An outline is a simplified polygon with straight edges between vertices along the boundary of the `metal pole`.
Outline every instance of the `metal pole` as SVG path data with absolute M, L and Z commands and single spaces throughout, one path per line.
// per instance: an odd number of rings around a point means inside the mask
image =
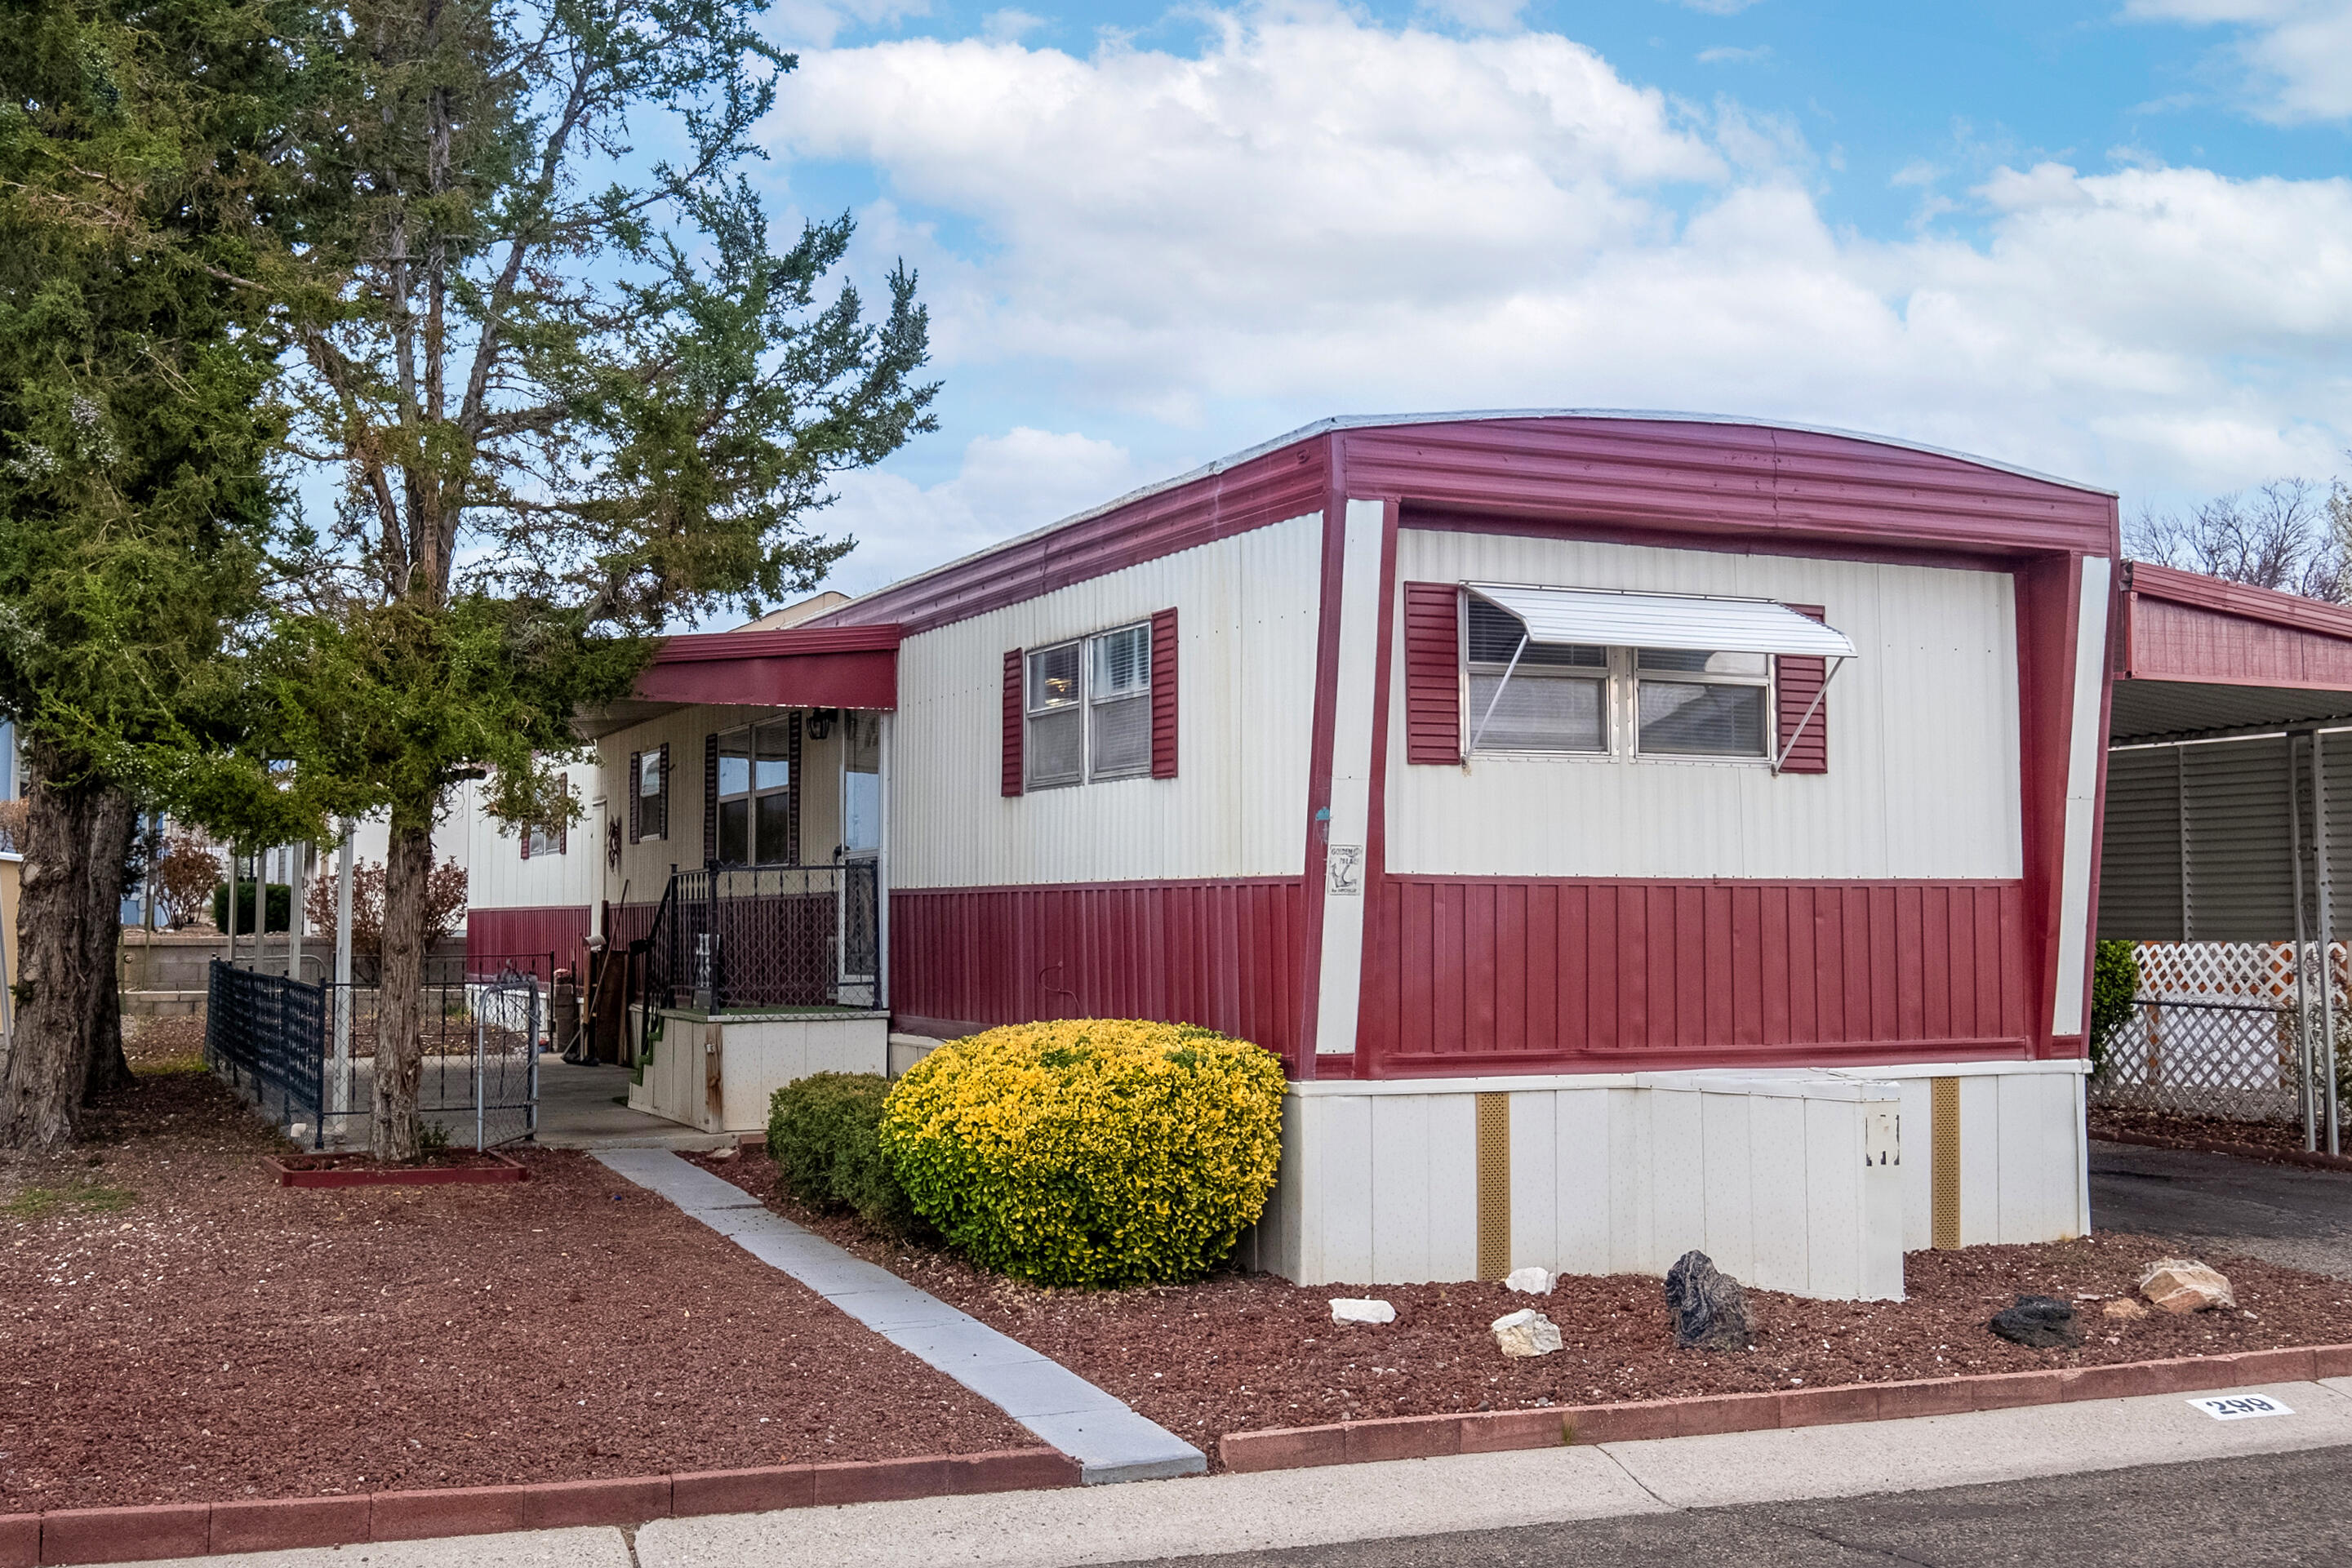
M 2315 731 L 2311 737 L 2312 792 L 2314 817 L 2315 889 L 2317 921 L 2316 937 L 2320 965 L 2319 981 L 2322 1048 L 2315 1053 L 2321 1068 L 2320 1091 L 2324 1097 L 2327 1154 L 2340 1153 L 2333 1009 L 2334 973 L 2332 958 L 2332 883 L 2328 855 L 2322 737 Z
M 238 862 L 236 849 L 233 843 L 227 847 L 227 893 L 224 922 L 224 933 L 226 939 L 226 963 L 233 969 L 236 964 L 236 945 L 238 881 Z
M 2296 1063 L 2298 1095 L 2307 1151 L 2316 1149 L 2315 1109 L 2312 1092 L 2312 1047 L 2307 994 L 2305 977 L 2307 935 L 2302 861 L 2303 852 L 2300 828 L 2301 805 L 2294 753 L 2297 737 L 2290 733 L 2285 738 L 2287 748 L 2286 774 L 2289 795 L 2290 856 L 2294 913 L 2294 1000 L 2296 1025 Z
M 290 898 L 288 974 L 289 978 L 299 981 L 301 977 L 302 939 L 306 915 L 305 900 L 307 888 L 306 865 L 310 846 L 306 843 L 299 843 L 290 847 L 289 894 Z
M 893 715 L 886 710 L 878 716 L 877 852 L 875 862 L 876 941 L 877 945 L 874 1009 L 887 1012 L 889 1006 L 889 890 L 891 792 L 894 733 Z
M 335 1103 L 339 1113 L 350 1113 L 353 1077 L 351 1041 L 352 1017 L 352 898 L 354 821 L 347 818 L 341 823 L 342 834 L 338 852 L 334 972 L 336 1008 L 334 1045 L 336 1084 Z

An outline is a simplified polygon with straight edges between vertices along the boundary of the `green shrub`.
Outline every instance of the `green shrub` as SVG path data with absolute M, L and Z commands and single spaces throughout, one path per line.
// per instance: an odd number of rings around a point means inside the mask
M 268 883 L 265 905 L 268 917 L 267 933 L 285 932 L 290 929 L 291 889 L 288 883 Z M 242 878 L 237 884 L 237 932 L 242 936 L 255 932 L 254 916 L 257 883 Z M 228 888 L 226 883 L 215 884 L 210 907 L 215 929 L 226 930 Z
M 891 1235 L 906 1236 L 922 1227 L 878 1145 L 877 1128 L 890 1084 L 881 1075 L 822 1072 L 781 1087 L 772 1096 L 766 1147 L 779 1167 L 780 1185 L 793 1195 L 823 1209 L 851 1208 L 869 1224 Z
M 1114 1286 L 1196 1279 L 1223 1261 L 1265 1206 L 1278 1165 L 1284 1075 L 1278 1059 L 1258 1047 L 1194 1027 L 1128 1020 L 1068 1020 L 1001 1028 L 941 1046 L 911 1069 L 888 1096 L 880 1140 L 916 1210 L 979 1265 L 1046 1285 Z
M 2097 942 L 2093 972 L 2093 991 L 2088 1052 L 2094 1073 L 2103 1071 L 2113 1040 L 2129 1018 L 2133 1002 L 2138 991 L 2140 978 L 2136 943 L 2111 939 Z

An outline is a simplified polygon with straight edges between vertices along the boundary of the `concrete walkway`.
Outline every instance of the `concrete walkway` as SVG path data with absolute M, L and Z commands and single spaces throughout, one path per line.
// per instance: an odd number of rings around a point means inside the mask
M 730 1134 L 706 1134 L 678 1123 L 626 1106 L 631 1070 L 614 1064 L 567 1065 L 554 1053 L 543 1053 L 540 1062 L 538 1123 L 534 1142 L 541 1147 L 591 1150 L 604 1148 L 644 1147 L 690 1150 L 713 1150 L 732 1145 L 738 1140 Z
M 1249 1552 L 1273 1552 L 1767 1503 L 1902 1493 L 2277 1453 L 2352 1448 L 2352 1378 L 2264 1386 L 2293 1416 L 2217 1422 L 2174 1396 L 2048 1406 L 1895 1421 L 1183 1479 L 1156 1485 L 951 1498 L 649 1522 L 635 1532 L 633 1552 L 619 1531 L 573 1531 L 190 1560 L 229 1568 L 738 1568 L 754 1563 L 776 1568 L 1074 1568 Z M 2294 1506 L 2331 1507 L 2322 1493 Z
M 2184 1251 L 2234 1251 L 2281 1265 L 2352 1280 L 2352 1174 L 2261 1162 L 2223 1155 L 2096 1142 L 2090 1144 L 2089 1166 L 2093 1216 L 2096 1229 L 2145 1233 L 2179 1241 Z
M 1056 1363 L 901 1280 L 769 1211 L 756 1197 L 666 1150 L 617 1148 L 598 1150 L 596 1157 L 617 1173 L 674 1203 L 763 1261 L 785 1272 L 866 1326 L 989 1400 L 1044 1441 L 1077 1459 L 1089 1484 L 1160 1479 L 1202 1472 L 1207 1467 L 1203 1452 Z

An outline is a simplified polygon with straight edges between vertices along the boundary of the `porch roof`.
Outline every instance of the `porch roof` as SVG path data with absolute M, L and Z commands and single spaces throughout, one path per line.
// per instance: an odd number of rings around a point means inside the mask
M 2120 583 L 2110 739 L 2113 744 L 2216 737 L 2352 719 L 2352 609 L 2141 561 L 2125 565 Z
M 896 660 L 903 629 L 893 623 L 830 627 L 805 626 L 675 635 L 666 641 L 636 682 L 631 697 L 575 717 L 575 729 L 592 740 L 685 706 L 804 706 L 888 710 L 896 707 Z

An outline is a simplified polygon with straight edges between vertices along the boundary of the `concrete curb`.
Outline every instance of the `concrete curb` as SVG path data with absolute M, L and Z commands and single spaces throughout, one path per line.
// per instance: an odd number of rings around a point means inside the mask
M 1078 1462 L 1049 1448 L 877 1461 L 800 1465 L 604 1479 L 304 1498 L 58 1511 L 0 1517 L 0 1568 L 115 1563 L 506 1532 L 583 1525 L 635 1526 L 658 1519 L 1078 1486 Z
M 1950 1378 L 1574 1406 L 1406 1417 L 1225 1434 L 1217 1444 L 1225 1469 L 1241 1473 L 1397 1459 L 1818 1426 L 2352 1376 L 2352 1345 L 2330 1345 Z

